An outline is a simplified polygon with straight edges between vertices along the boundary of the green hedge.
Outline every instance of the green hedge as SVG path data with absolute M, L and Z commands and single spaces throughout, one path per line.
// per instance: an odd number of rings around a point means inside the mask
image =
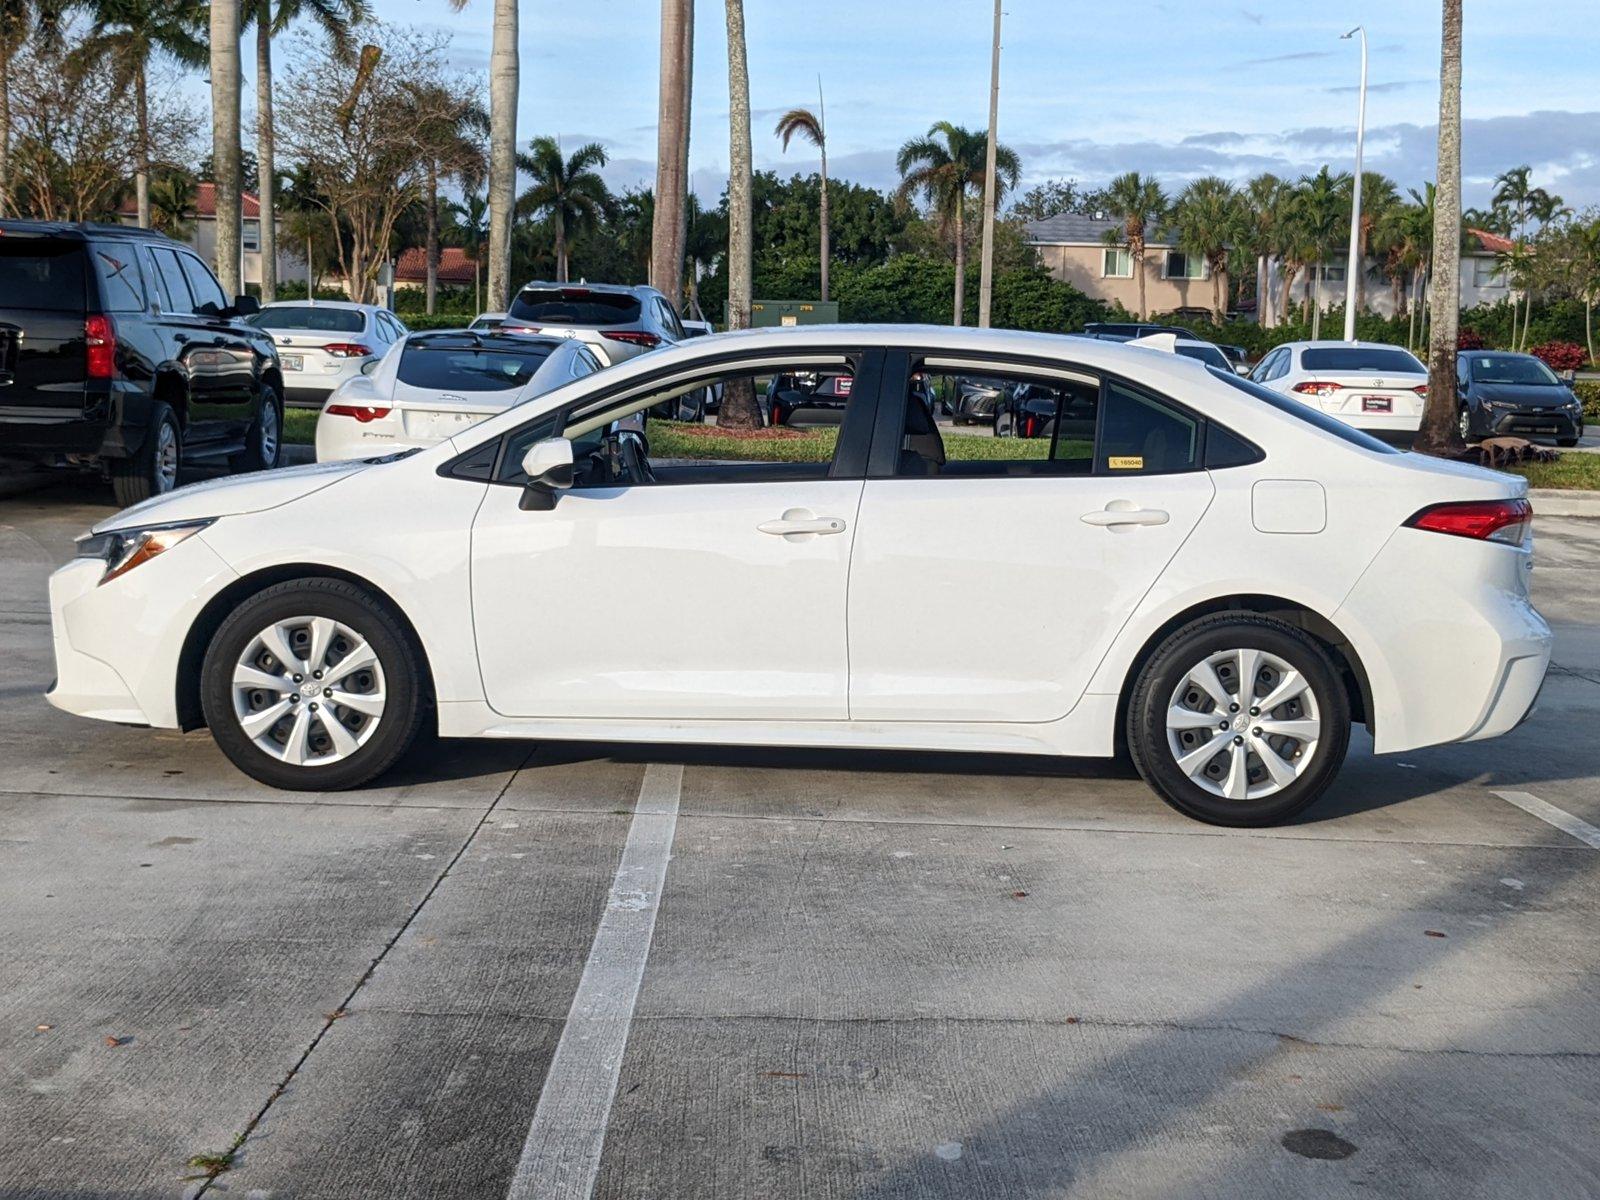
M 1590 421 L 1600 422 L 1600 380 L 1593 379 L 1585 380 L 1574 381 L 1573 390 L 1582 402 L 1586 419 Z

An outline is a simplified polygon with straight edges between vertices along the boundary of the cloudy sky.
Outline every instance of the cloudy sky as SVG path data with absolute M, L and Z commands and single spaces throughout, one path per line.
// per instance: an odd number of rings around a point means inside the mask
M 1126 169 L 1154 172 L 1170 189 L 1208 172 L 1241 179 L 1264 169 L 1295 176 L 1326 162 L 1348 171 L 1353 153 L 1359 51 L 1338 34 L 1365 22 L 1371 46 L 1367 162 L 1409 188 L 1433 176 L 1439 47 L 1439 0 L 1010 0 L 1006 0 L 1000 138 L 1021 154 L 1026 185 L 1056 176 L 1097 184 Z M 894 151 L 939 118 L 977 127 L 986 122 L 991 0 L 745 0 L 757 166 L 785 171 L 816 169 L 812 153 L 797 144 L 784 156 L 770 128 L 788 106 L 815 103 L 819 73 L 825 93 L 833 174 L 880 187 L 892 185 Z M 1464 60 L 1464 168 L 1467 203 L 1485 203 L 1493 176 L 1511 164 L 1532 163 L 1535 180 L 1579 207 L 1600 203 L 1600 6 L 1595 0 L 1472 0 L 1467 5 Z M 659 13 L 656 0 L 591 0 L 586 5 L 523 3 L 520 139 L 556 132 L 569 144 L 598 139 L 610 153 L 609 181 L 616 187 L 653 181 Z M 692 158 L 696 191 L 713 200 L 727 180 L 727 90 L 723 3 L 698 0 Z M 449 33 L 451 61 L 465 71 L 486 68 L 492 0 L 474 0 L 457 16 L 440 0 L 374 0 L 379 17 Z

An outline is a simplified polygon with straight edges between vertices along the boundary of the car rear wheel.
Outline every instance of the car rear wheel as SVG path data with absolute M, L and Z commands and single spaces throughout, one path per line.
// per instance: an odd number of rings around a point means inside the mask
M 150 424 L 144 442 L 139 451 L 128 457 L 111 461 L 110 470 L 114 496 L 118 504 L 125 507 L 171 491 L 176 487 L 182 454 L 182 435 L 176 415 L 170 406 L 160 401 L 153 401 L 151 408 Z
M 263 383 L 260 410 L 247 432 L 245 450 L 230 460 L 230 466 L 236 473 L 272 469 L 278 465 L 281 452 L 283 423 L 282 403 L 274 388 Z
M 1249 614 L 1224 614 L 1198 620 L 1167 637 L 1144 666 L 1128 706 L 1128 746 L 1140 774 L 1159 795 L 1179 811 L 1211 824 L 1253 827 L 1283 823 L 1316 801 L 1336 776 L 1348 748 L 1350 713 L 1346 691 L 1328 655 L 1312 637 L 1288 623 Z
M 420 651 L 398 621 L 366 590 L 340 579 L 305 579 L 273 585 L 244 602 L 223 623 L 212 640 L 202 667 L 201 698 L 206 721 L 221 750 L 245 773 L 274 787 L 292 790 L 340 790 L 365 784 L 392 766 L 415 740 L 424 716 L 424 670 Z

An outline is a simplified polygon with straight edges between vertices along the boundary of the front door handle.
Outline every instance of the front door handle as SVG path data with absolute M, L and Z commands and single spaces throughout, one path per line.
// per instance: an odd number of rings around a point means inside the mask
M 763 522 L 756 527 L 764 534 L 784 537 L 788 541 L 802 541 L 820 535 L 824 536 L 842 533 L 848 527 L 843 519 L 834 517 L 818 517 L 808 509 L 794 508 L 785 511 L 780 518 Z
M 1170 516 L 1167 511 L 1158 509 L 1144 509 L 1129 501 L 1113 500 L 1104 509 L 1083 514 L 1081 519 L 1084 523 L 1102 527 L 1163 525 L 1169 522 Z

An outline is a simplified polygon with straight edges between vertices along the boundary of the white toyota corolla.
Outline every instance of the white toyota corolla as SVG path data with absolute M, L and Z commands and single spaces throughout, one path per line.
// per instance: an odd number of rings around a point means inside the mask
M 82 716 L 168 728 L 205 726 L 240 769 L 278 788 L 356 787 L 390 767 L 428 721 L 443 735 L 1112 755 L 1124 744 L 1151 788 L 1184 812 L 1211 822 L 1257 826 L 1289 818 L 1329 787 L 1345 755 L 1352 719 L 1369 725 L 1379 754 L 1506 733 L 1530 711 L 1550 659 L 1550 630 L 1529 602 L 1531 510 L 1520 478 L 1397 452 L 1302 403 L 1173 353 L 1077 338 L 952 328 L 810 327 L 703 337 L 570 383 L 419 452 L 204 482 L 128 509 L 95 527 L 50 584 L 58 676 L 49 700 Z M 684 447 L 709 431 L 683 426 L 662 458 L 620 419 L 706 386 L 759 390 L 773 373 L 846 370 L 854 381 L 838 428 L 768 431 L 747 461 L 699 458 Z M 1005 441 L 940 433 L 912 381 L 945 382 L 978 374 L 1056 397 L 1046 437 Z M 662 605 L 715 618 L 681 637 L 639 616 Z

